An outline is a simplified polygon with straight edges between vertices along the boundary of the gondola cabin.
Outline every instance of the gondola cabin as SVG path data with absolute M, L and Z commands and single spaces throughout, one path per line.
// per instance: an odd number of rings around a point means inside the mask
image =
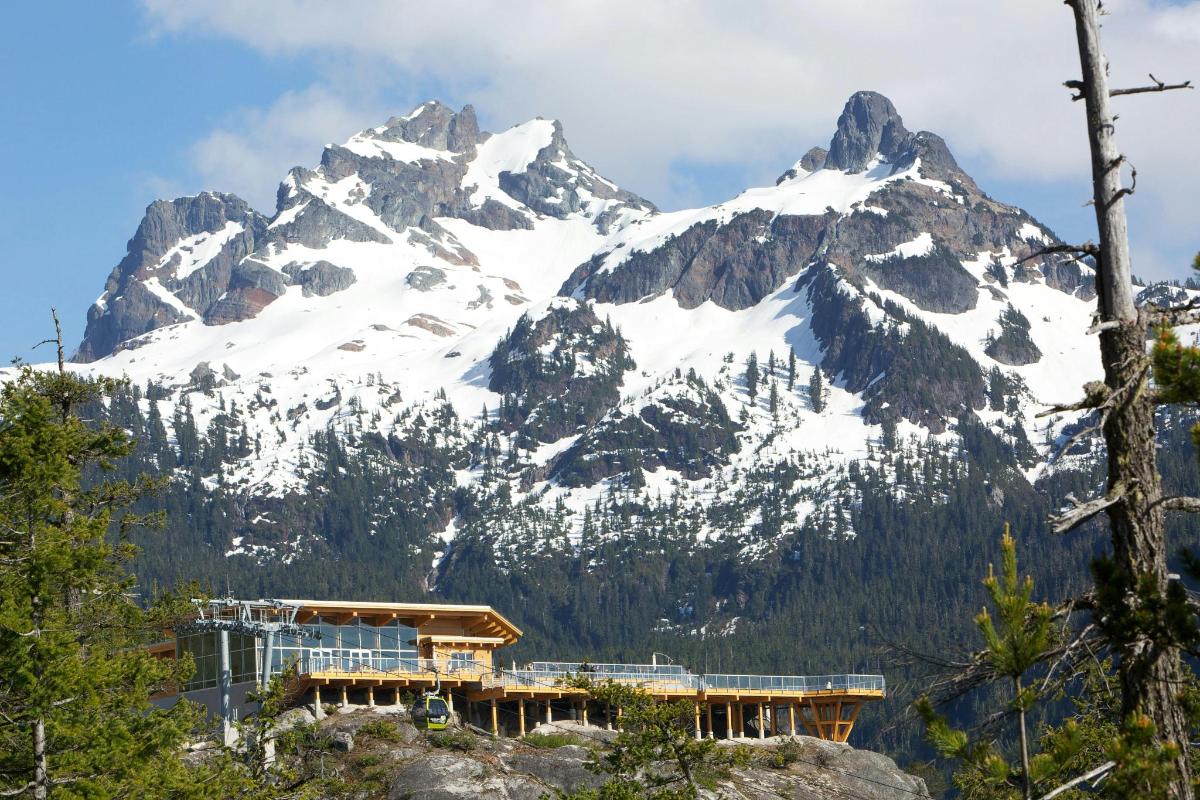
M 450 718 L 450 713 L 446 703 L 438 694 L 425 693 L 417 699 L 411 709 L 411 718 L 415 727 L 422 730 L 438 731 L 447 729 Z

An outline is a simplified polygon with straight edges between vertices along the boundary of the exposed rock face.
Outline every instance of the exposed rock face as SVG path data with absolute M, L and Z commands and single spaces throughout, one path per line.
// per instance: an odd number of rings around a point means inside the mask
M 983 407 L 985 382 L 979 366 L 964 349 L 952 343 L 944 334 L 907 315 L 898 306 L 848 294 L 841 289 L 836 271 L 827 267 L 815 266 L 801 278 L 799 288 L 806 290 L 813 310 L 812 329 L 826 353 L 822 365 L 831 374 L 839 374 L 849 391 L 862 392 L 865 400 L 864 417 L 873 423 L 903 419 L 926 426 L 935 433 L 945 431 L 948 422 L 969 409 Z M 875 325 L 863 305 L 872 304 L 876 313 L 882 312 L 889 318 L 887 323 Z
M 926 131 L 911 133 L 904 126 L 902 119 L 889 99 L 875 92 L 860 91 L 851 96 L 838 120 L 837 131 L 832 140 L 822 168 L 861 172 L 877 156 L 898 168 L 909 167 L 918 157 L 924 163 L 936 168 L 937 177 L 961 172 L 944 141 L 937 135 Z
M 205 192 L 195 196 L 151 203 L 128 247 L 127 254 L 110 274 L 101 298 L 89 309 L 87 329 L 74 359 L 85 362 L 108 355 L 127 341 L 149 331 L 202 315 L 225 291 L 233 265 L 256 249 L 266 230 L 266 218 L 251 209 L 244 201 L 234 195 Z M 190 271 L 193 254 L 209 249 L 215 250 L 201 269 Z M 169 299 L 172 290 L 177 291 L 178 303 Z
M 651 252 L 635 251 L 614 272 L 600 273 L 608 253 L 601 254 L 576 269 L 560 291 L 566 296 L 582 289 L 584 296 L 603 302 L 626 303 L 671 290 L 682 307 L 693 308 L 710 299 L 722 307 L 736 310 L 753 306 L 808 263 L 816 253 L 833 216 L 778 216 L 761 209 L 735 216 L 724 226 L 714 220 L 698 223 Z
M 586 164 L 578 159 L 570 150 L 563 136 L 561 123 L 554 121 L 551 142 L 537 154 L 536 159 L 521 173 L 501 172 L 500 187 L 509 195 L 539 213 L 558 218 L 580 211 L 586 199 L 610 201 L 618 207 L 652 210 L 653 205 L 634 194 L 620 189 L 600 177 Z M 596 222 L 605 233 L 616 214 L 604 213 Z
M 589 304 L 574 300 L 556 301 L 545 315 L 535 320 L 524 314 L 509 335 L 498 344 L 490 359 L 491 373 L 489 388 L 507 398 L 500 410 L 499 423 L 504 430 L 520 430 L 535 441 L 550 442 L 575 433 L 597 421 L 618 401 L 623 372 L 634 367 L 625 343 L 618 332 L 597 317 Z
M 891 101 L 876 92 L 860 91 L 851 96 L 838 120 L 836 133 L 833 138 L 823 168 L 861 172 L 877 154 L 896 164 L 906 154 L 911 137 Z
M 515 739 L 477 736 L 460 731 L 454 733 L 463 749 L 437 747 L 438 737 L 416 731 L 403 713 L 389 714 L 386 706 L 375 711 L 333 716 L 318 724 L 335 745 L 330 766 L 357 788 L 361 797 L 395 800 L 447 800 L 493 798 L 504 800 L 538 800 L 556 793 L 600 788 L 606 777 L 585 767 L 595 756 L 589 748 L 601 747 L 615 734 L 594 726 L 588 730 L 570 722 L 560 724 L 579 738 L 580 743 L 540 749 Z M 751 763 L 735 769 L 712 790 L 701 790 L 701 797 L 734 800 L 765 800 L 784 797 L 800 800 L 851 797 L 861 800 L 910 800 L 930 797 L 923 781 L 900 770 L 892 759 L 877 753 L 803 736 L 746 741 Z M 377 738 L 366 725 L 384 719 L 392 732 L 389 739 Z M 368 768 L 374 779 L 364 781 Z M 722 739 L 719 748 L 732 744 Z
M 1042 355 L 1030 336 L 1030 321 L 1019 311 L 1010 305 L 999 317 L 1000 334 L 992 338 L 985 350 L 989 356 L 1002 363 L 1016 366 L 1036 363 Z
M 941 313 L 961 313 L 976 307 L 981 285 L 962 263 L 990 253 L 1024 258 L 1053 236 L 1021 210 L 992 201 L 959 167 L 941 138 L 929 132 L 909 133 L 891 101 L 875 92 L 860 92 L 849 98 L 828 151 L 815 147 L 777 181 L 782 200 L 763 200 L 784 210 L 777 212 L 762 208 L 727 215 L 719 213 L 644 245 L 637 242 L 598 253 L 574 271 L 559 293 L 618 303 L 634 302 L 670 291 L 682 307 L 693 308 L 708 300 L 734 311 L 754 305 L 817 260 L 834 264 L 854 287 L 865 288 L 867 279 L 908 299 L 921 309 Z M 871 174 L 879 187 L 841 214 L 830 206 L 823 213 L 787 214 L 793 185 L 804 195 L 804 180 L 822 170 L 858 173 L 879 158 L 886 168 Z M 1040 280 L 1063 291 L 1083 296 L 1092 291 L 1090 272 L 1053 255 L 1024 263 L 1016 271 L 1017 279 Z M 917 254 L 904 250 L 924 236 L 932 246 Z
M 942 313 L 960 313 L 975 307 L 978 299 L 978 284 L 974 277 L 964 269 L 957 257 L 946 247 L 936 244 L 930 253 L 905 257 L 898 256 L 862 263 L 861 270 L 881 287 L 894 291 L 910 299 L 921 309 Z
M 325 260 L 321 260 L 306 266 L 294 263 L 283 268 L 283 272 L 291 278 L 292 284 L 301 286 L 303 296 L 327 296 L 346 289 L 357 281 L 353 270 L 335 265 Z
M 594 485 L 598 480 L 627 473 L 635 486 L 641 478 L 640 469 L 655 471 L 661 467 L 677 470 L 690 480 L 709 476 L 714 466 L 728 463 L 729 456 L 739 450 L 737 435 L 741 427 L 732 420 L 719 396 L 699 380 L 676 379 L 657 390 L 633 409 L 617 407 L 590 429 L 552 465 L 551 474 L 565 486 Z

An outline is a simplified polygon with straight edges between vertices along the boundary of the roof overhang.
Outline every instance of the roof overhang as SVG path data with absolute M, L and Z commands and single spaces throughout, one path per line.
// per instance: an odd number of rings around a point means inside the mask
M 434 620 L 456 619 L 466 621 L 466 639 L 498 639 L 501 646 L 515 643 L 523 633 L 518 627 L 489 605 L 474 605 L 317 600 L 286 600 L 282 602 L 299 606 L 296 623 L 306 624 L 316 617 L 333 618 L 343 625 L 353 619 L 360 619 L 370 624 L 398 621 L 419 630 Z M 461 642 L 465 636 L 451 637 Z

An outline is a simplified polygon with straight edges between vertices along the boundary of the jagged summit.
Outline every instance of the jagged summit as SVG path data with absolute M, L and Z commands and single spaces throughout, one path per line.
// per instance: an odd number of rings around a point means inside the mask
M 214 193 L 151 203 L 125 258 L 111 273 L 105 292 L 89 310 L 87 330 L 75 358 L 83 363 L 144 344 L 146 334 L 188 322 L 217 326 L 253 319 L 291 292 L 312 300 L 347 290 L 382 261 L 409 262 L 426 270 L 479 269 L 480 258 L 464 241 L 479 232 L 532 231 L 550 228 L 549 219 L 569 223 L 581 260 L 613 226 L 654 211 L 652 204 L 616 186 L 571 152 L 559 122 L 537 118 L 495 134 L 480 131 L 471 105 L 456 112 L 438 101 L 428 101 L 403 115 L 324 148 L 318 166 L 292 168 L 279 186 L 275 213 L 269 220 L 232 195 Z M 491 305 L 477 292 L 463 299 L 470 312 Z M 487 297 L 522 295 L 502 286 L 486 289 Z M 577 251 L 566 246 L 559 255 Z
M 918 157 L 931 166 L 955 172 L 960 170 L 943 139 L 932 132 L 922 131 L 914 134 L 906 129 L 899 113 L 892 102 L 884 95 L 871 91 L 859 91 L 850 97 L 838 119 L 836 131 L 822 165 L 826 169 L 837 169 L 849 172 L 863 172 L 874 158 L 879 157 L 898 168 L 909 167 Z

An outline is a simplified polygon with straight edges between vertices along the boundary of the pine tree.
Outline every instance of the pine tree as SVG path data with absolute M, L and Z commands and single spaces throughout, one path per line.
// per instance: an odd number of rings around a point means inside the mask
M 773 378 L 769 384 L 769 410 L 773 418 L 777 419 L 778 411 L 778 391 L 776 382 Z
M 817 413 L 821 413 L 826 409 L 827 391 L 820 366 L 815 366 L 809 381 L 809 396 L 812 409 Z
M 0 794 L 46 797 L 223 797 L 231 788 L 216 775 L 190 773 L 179 758 L 184 740 L 201 719 L 191 704 L 182 702 L 169 710 L 154 709 L 149 696 L 184 677 L 184 664 L 153 659 L 143 646 L 165 628 L 172 609 L 162 606 L 154 613 L 145 612 L 133 601 L 133 579 L 124 569 L 136 551 L 124 536 L 109 538 L 110 523 L 122 531 L 147 520 L 124 512 L 152 483 L 108 480 L 86 488 L 81 480 L 85 470 L 111 470 L 113 462 L 130 454 L 134 447 L 125 431 L 113 424 L 86 425 L 75 413 L 75 407 L 115 396 L 118 384 L 110 381 L 80 381 L 65 371 L 60 358 L 60 372 L 50 374 L 25 368 L 0 391 L 0 526 L 5 532 L 0 543 L 0 719 Z
M 745 378 L 746 378 L 747 389 L 751 404 L 755 403 L 758 392 L 759 371 L 756 353 L 753 351 L 747 361 Z
M 766 374 L 774 378 L 776 370 L 776 358 L 773 349 L 769 351 Z
M 789 347 L 788 369 L 787 378 L 787 388 L 789 392 L 793 391 L 795 382 L 796 372 L 796 359 L 794 351 L 794 348 Z
M 951 728 L 946 719 L 935 713 L 932 703 L 926 696 L 914 704 L 926 723 L 929 739 L 943 755 L 962 760 L 968 769 L 986 776 L 986 781 L 996 787 L 1019 785 L 1024 800 L 1032 799 L 1036 773 L 1032 770 L 1026 719 L 1026 713 L 1037 697 L 1035 692 L 1023 686 L 1023 679 L 1027 672 L 1041 661 L 1054 641 L 1053 611 L 1048 604 L 1032 602 L 1033 581 L 1031 577 L 1020 578 L 1017 564 L 1016 545 L 1006 523 L 1001 543 L 1002 555 L 1000 576 L 990 564 L 987 578 L 983 582 L 996 610 L 995 619 L 986 607 L 974 619 L 984 642 L 983 658 L 991 664 L 993 675 L 1012 682 L 1011 709 L 1017 717 L 1021 766 L 1019 770 L 1012 768 L 990 742 L 971 742 L 967 734 Z

